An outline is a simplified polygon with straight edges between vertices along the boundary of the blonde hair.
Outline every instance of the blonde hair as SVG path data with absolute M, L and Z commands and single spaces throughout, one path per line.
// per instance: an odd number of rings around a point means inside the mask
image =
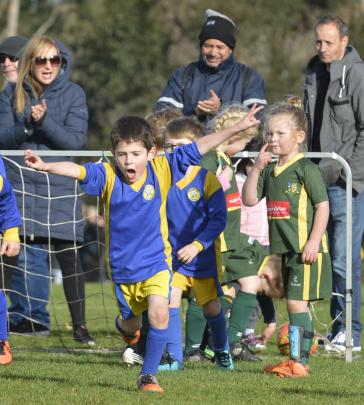
M 23 86 L 25 81 L 28 82 L 35 97 L 40 97 L 42 94 L 44 89 L 43 87 L 34 76 L 33 72 L 34 68 L 34 57 L 39 56 L 39 53 L 45 49 L 51 47 L 56 47 L 58 56 L 60 56 L 60 51 L 56 44 L 55 40 L 47 36 L 38 36 L 32 38 L 28 43 L 25 49 L 20 63 L 18 79 L 15 92 L 15 111 L 18 113 L 23 113 L 25 108 L 26 94 Z
M 227 128 L 231 127 L 246 116 L 249 111 L 247 108 L 242 105 L 238 104 L 232 104 L 225 108 L 219 113 L 217 114 L 215 118 L 211 121 L 210 128 L 213 132 L 217 132 Z M 238 139 L 256 136 L 258 133 L 258 129 L 254 127 L 245 130 L 236 135 L 227 142 L 232 143 Z

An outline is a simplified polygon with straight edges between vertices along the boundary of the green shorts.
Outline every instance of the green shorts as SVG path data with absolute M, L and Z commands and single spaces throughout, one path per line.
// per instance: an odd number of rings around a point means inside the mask
M 268 250 L 257 241 L 244 234 L 240 234 L 238 247 L 236 249 L 222 253 L 222 263 L 224 271 L 222 275 L 222 284 L 226 284 L 244 277 L 257 275 L 264 260 L 264 259 L 268 254 Z
M 302 263 L 301 254 L 297 253 L 288 253 L 282 255 L 282 267 L 284 288 L 285 294 L 287 299 L 307 301 L 329 298 L 331 298 L 332 292 L 332 276 L 331 261 L 329 253 L 319 253 L 317 261 L 311 265 Z

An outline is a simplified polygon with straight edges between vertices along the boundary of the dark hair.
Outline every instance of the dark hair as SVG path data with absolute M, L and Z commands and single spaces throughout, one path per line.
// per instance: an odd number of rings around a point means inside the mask
M 150 114 L 146 117 L 146 121 L 150 124 L 153 130 L 153 136 L 154 144 L 158 150 L 162 150 L 164 146 L 165 131 L 168 123 L 174 119 L 182 117 L 181 111 L 173 108 L 167 108 L 162 110 L 154 112 Z
M 188 117 L 183 117 L 170 121 L 166 128 L 166 135 L 170 136 L 170 137 L 179 139 L 186 138 L 192 141 L 196 139 L 196 138 L 200 138 L 204 136 L 204 132 L 203 128 L 199 122 L 192 118 Z
M 115 149 L 120 141 L 126 141 L 127 143 L 136 142 L 142 142 L 145 147 L 148 151 L 153 147 L 153 132 L 151 127 L 145 119 L 135 116 L 125 116 L 118 119 L 115 123 L 111 131 L 110 135 L 112 148 Z
M 345 36 L 349 36 L 349 29 L 347 24 L 339 17 L 337 16 L 327 15 L 320 18 L 316 26 L 316 28 L 321 25 L 334 24 L 338 30 L 340 35 L 340 38 L 343 38 Z

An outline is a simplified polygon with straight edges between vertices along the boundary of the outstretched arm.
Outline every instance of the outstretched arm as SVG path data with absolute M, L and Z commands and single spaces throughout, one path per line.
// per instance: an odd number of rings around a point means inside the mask
M 38 171 L 42 171 L 54 174 L 61 175 L 72 178 L 77 179 L 81 179 L 81 166 L 72 162 L 45 162 L 36 154 L 31 150 L 29 149 L 24 151 L 24 159 L 27 166 Z
M 253 106 L 247 115 L 235 125 L 231 127 L 215 133 L 213 133 L 198 139 L 196 142 L 199 152 L 203 155 L 210 151 L 236 134 L 249 128 L 257 125 L 261 122 L 255 118 L 255 114 L 263 109 L 263 106 L 259 106 L 253 105 Z

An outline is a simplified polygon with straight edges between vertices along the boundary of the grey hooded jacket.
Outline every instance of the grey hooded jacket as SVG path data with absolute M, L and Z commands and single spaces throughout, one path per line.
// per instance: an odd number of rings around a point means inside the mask
M 356 50 L 352 46 L 348 46 L 344 58 L 333 62 L 330 66 L 330 81 L 325 100 L 321 130 L 320 134 L 312 134 L 318 84 L 318 80 L 327 66 L 316 56 L 312 58 L 307 68 L 304 89 L 304 105 L 309 124 L 307 144 L 311 151 L 313 136 L 320 136 L 321 152 L 335 152 L 348 161 L 352 171 L 353 181 L 353 189 L 361 193 L 364 189 L 364 64 Z M 345 175 L 340 163 L 332 159 L 321 159 L 320 167 L 325 183 L 329 185 L 341 180 L 345 181 Z

